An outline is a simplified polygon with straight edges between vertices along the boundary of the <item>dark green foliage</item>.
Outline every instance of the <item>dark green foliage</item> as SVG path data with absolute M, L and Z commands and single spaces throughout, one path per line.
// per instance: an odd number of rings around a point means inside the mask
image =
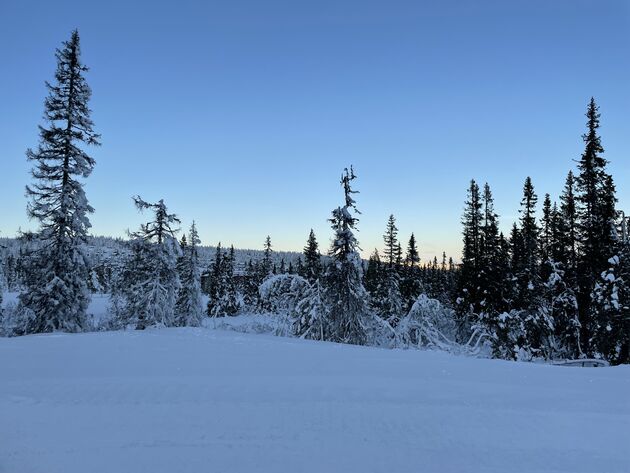
M 215 255 L 215 259 L 210 269 L 209 273 L 208 292 L 209 298 L 207 306 L 207 315 L 211 317 L 218 317 L 234 315 L 238 313 L 240 307 L 236 285 L 234 278 L 234 263 L 235 261 L 233 245 L 228 252 L 221 251 L 221 243 L 218 243 Z M 258 270 L 253 274 L 259 274 Z
M 462 219 L 463 229 L 463 245 L 462 260 L 458 283 L 458 296 L 456 302 L 456 306 L 458 317 L 458 326 L 460 339 L 466 338 L 473 322 L 472 317 L 476 314 L 480 313 L 482 296 L 479 292 L 482 290 L 479 284 L 479 274 L 481 266 L 482 230 L 481 232 L 482 215 L 481 211 L 482 205 L 478 186 L 475 181 L 471 180 L 465 205 L 464 215 Z
M 304 258 L 304 263 L 301 274 L 307 280 L 312 283 L 320 277 L 322 271 L 321 256 L 316 238 L 313 230 L 311 228 L 306 245 L 303 252 Z M 298 261 L 301 265 L 301 260 Z
M 600 113 L 595 101 L 591 99 L 587 112 L 587 133 L 583 135 L 585 149 L 578 164 L 579 174 L 576 180 L 577 213 L 578 219 L 577 224 L 579 246 L 578 271 L 580 321 L 582 326 L 582 340 L 585 345 L 585 351 L 589 354 L 593 353 L 588 344 L 597 323 L 593 318 L 591 307 L 591 294 L 601 272 L 607 269 L 607 260 L 615 253 L 613 228 L 616 217 L 615 206 L 615 188 L 611 177 L 606 170 L 607 161 L 602 157 L 604 151 L 598 134 Z

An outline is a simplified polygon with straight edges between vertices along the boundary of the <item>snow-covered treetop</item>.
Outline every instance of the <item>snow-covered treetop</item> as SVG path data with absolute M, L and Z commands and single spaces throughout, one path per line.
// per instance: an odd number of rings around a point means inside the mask
M 180 230 L 177 228 L 173 228 L 173 224 L 181 222 L 175 214 L 169 214 L 166 205 L 162 199 L 155 203 L 149 203 L 145 201 L 139 196 L 134 196 L 133 199 L 136 206 L 140 212 L 146 209 L 152 209 L 155 216 L 153 221 L 148 222 L 140 225 L 140 231 L 132 234 L 132 236 L 146 240 L 156 240 L 158 244 L 162 243 L 166 237 L 175 238 L 175 234 Z
M 356 207 L 356 202 L 351 195 L 359 192 L 352 189 L 351 182 L 356 178 L 352 165 L 349 172 L 347 168 L 345 168 L 340 182 L 344 190 L 345 205 L 333 210 L 332 217 L 329 221 L 335 234 L 332 243 L 330 255 L 338 261 L 348 261 L 356 259 L 351 254 L 358 253 L 361 249 L 353 233 L 359 220 L 352 213 L 361 214 Z

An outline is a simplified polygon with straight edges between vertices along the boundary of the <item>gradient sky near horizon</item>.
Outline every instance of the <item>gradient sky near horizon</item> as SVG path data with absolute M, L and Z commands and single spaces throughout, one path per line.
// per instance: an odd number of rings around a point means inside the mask
M 343 201 L 338 179 L 344 166 L 355 165 L 358 208 L 362 211 L 358 237 L 365 255 L 382 246 L 382 236 L 389 213 L 395 214 L 404 244 L 413 230 L 425 259 L 445 252 L 459 259 L 461 249 L 461 216 L 469 179 L 490 183 L 504 231 L 516 220 L 524 178 L 531 174 L 540 202 L 547 191 L 556 199 L 567 173 L 581 153 L 587 101 L 594 95 L 602 110 L 602 141 L 617 185 L 620 208 L 630 205 L 630 2 L 624 0 L 437 1 L 175 1 L 41 2 L 4 0 L 0 3 L 0 41 L 3 59 L 0 80 L 0 236 L 14 236 L 17 230 L 36 227 L 26 218 L 24 188 L 30 176 L 24 150 L 37 145 L 37 125 L 41 123 L 46 80 L 52 80 L 55 66 L 54 51 L 76 26 L 81 34 L 83 62 L 91 68 L 86 78 L 94 91 L 90 107 L 104 146 L 92 151 L 98 164 L 86 184 L 87 195 L 96 212 L 91 216 L 93 234 L 121 236 L 146 219 L 133 208 L 131 195 L 138 194 L 148 201 L 163 198 L 186 226 L 195 218 L 204 244 L 231 243 L 240 248 L 260 248 L 268 233 L 276 249 L 301 251 L 311 226 L 325 251 L 331 234 L 326 218 Z

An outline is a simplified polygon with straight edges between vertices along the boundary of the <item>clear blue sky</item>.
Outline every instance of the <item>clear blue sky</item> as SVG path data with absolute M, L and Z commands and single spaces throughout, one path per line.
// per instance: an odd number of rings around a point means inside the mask
M 621 208 L 630 204 L 630 1 L 365 1 L 254 1 L 85 2 L 3 0 L 0 4 L 0 41 L 3 59 L 0 77 L 0 231 L 4 237 L 34 225 L 26 220 L 24 191 L 29 169 L 23 151 L 36 145 L 45 94 L 44 81 L 53 79 L 55 50 L 76 26 L 81 34 L 84 61 L 91 69 L 88 78 L 93 90 L 93 117 L 104 146 L 92 152 L 98 163 L 85 189 L 96 212 L 92 217 L 93 234 L 121 235 L 144 220 L 132 207 L 131 195 L 138 194 L 149 201 L 163 198 L 187 225 L 196 218 L 204 242 L 259 248 L 268 233 L 277 249 L 300 250 L 312 226 L 325 249 L 331 235 L 326 219 L 342 198 L 338 180 L 344 166 L 353 163 L 357 172 L 358 205 L 362 213 L 359 238 L 366 255 L 376 246 L 382 248 L 382 235 L 389 213 L 396 214 L 403 241 L 414 230 L 425 258 L 445 251 L 458 258 L 461 249 L 460 218 L 469 179 L 491 183 L 504 230 L 516 219 L 523 179 L 530 174 L 541 199 L 546 191 L 557 197 L 567 172 L 581 153 L 587 101 L 593 95 L 601 106 L 603 143 L 616 181 Z

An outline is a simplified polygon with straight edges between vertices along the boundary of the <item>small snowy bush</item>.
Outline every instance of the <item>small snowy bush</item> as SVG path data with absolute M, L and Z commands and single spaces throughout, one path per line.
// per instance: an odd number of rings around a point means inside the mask
M 292 274 L 281 274 L 267 277 L 259 287 L 259 293 L 261 304 L 261 309 L 265 311 L 287 314 L 294 312 L 296 305 L 307 295 L 310 285 L 307 280 L 300 276 Z
M 429 298 L 425 294 L 421 294 L 413 305 L 408 314 L 401 319 L 396 329 L 396 333 L 399 344 L 404 347 L 424 347 L 450 350 L 453 345 L 452 338 L 455 331 L 454 312 L 445 306 L 438 300 Z
M 35 318 L 35 314 L 29 309 L 20 304 L 20 305 L 10 303 L 0 310 L 0 336 L 6 337 L 19 336 L 24 335 L 28 332 L 28 328 Z

